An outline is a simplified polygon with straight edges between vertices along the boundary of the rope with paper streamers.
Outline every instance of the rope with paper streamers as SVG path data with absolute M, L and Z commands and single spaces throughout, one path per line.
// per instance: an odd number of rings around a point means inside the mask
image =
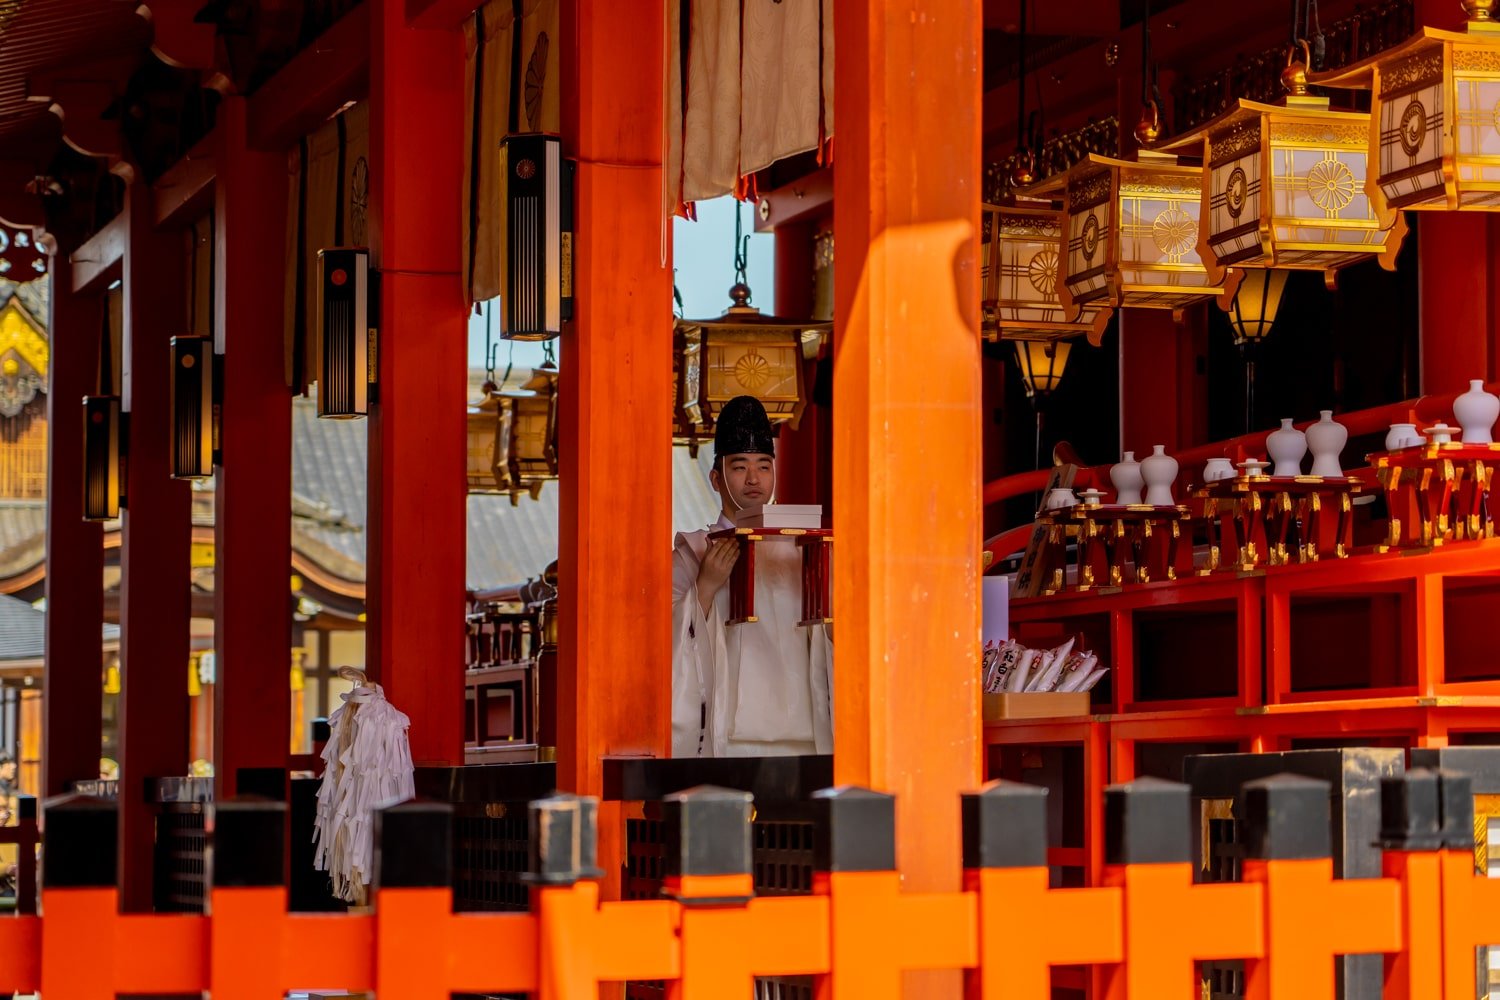
M 375 809 L 414 796 L 414 769 L 408 740 L 409 718 L 389 703 L 380 684 L 370 684 L 364 671 L 343 666 L 337 676 L 355 683 L 351 691 L 340 696 L 344 704 L 329 717 L 330 737 L 323 753 L 325 768 L 318 796 L 314 836 L 316 869 L 329 872 L 335 897 L 364 906 L 373 871 L 373 826 Z

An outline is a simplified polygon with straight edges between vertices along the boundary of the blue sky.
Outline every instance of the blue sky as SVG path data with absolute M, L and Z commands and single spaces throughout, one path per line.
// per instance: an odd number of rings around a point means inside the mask
M 686 317 L 701 318 L 719 315 L 729 305 L 728 290 L 734 282 L 733 245 L 735 201 L 730 196 L 698 204 L 698 221 L 674 220 L 674 262 L 677 286 L 682 295 Z M 752 233 L 749 254 L 748 280 L 753 292 L 752 304 L 768 312 L 774 309 L 773 235 Z M 483 317 L 471 316 L 469 328 L 469 367 L 484 367 L 485 324 Z M 542 363 L 543 345 L 531 343 L 514 344 L 514 364 L 526 369 Z M 501 341 L 496 360 L 497 370 L 504 372 L 512 345 Z M 754 204 L 740 205 L 745 232 L 753 231 Z M 670 300 L 663 308 L 663 338 L 669 335 Z M 563 347 L 557 350 L 561 362 Z

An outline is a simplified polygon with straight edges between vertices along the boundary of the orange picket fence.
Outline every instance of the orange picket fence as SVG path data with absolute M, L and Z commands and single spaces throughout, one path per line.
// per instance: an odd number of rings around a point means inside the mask
M 1241 960 L 1249 1000 L 1300 1000 L 1333 996 L 1335 955 L 1384 954 L 1386 997 L 1472 1000 L 1478 994 L 1476 949 L 1500 941 L 1500 884 L 1475 873 L 1472 789 L 1465 775 L 1417 769 L 1382 786 L 1384 877 L 1344 880 L 1332 876 L 1329 785 L 1285 774 L 1244 785 L 1235 808 L 1244 825 L 1246 858 L 1241 883 L 1195 883 L 1189 787 L 1147 778 L 1106 791 L 1107 863 L 1102 886 L 1054 889 L 1048 867 L 1046 790 L 998 781 L 963 797 L 963 890 L 929 895 L 903 892 L 895 861 L 893 797 L 854 787 L 818 793 L 813 895 L 756 898 L 750 879 L 752 797 L 742 792 L 702 787 L 667 798 L 664 898 L 601 903 L 594 865 L 596 802 L 560 795 L 531 803 L 532 893 L 529 913 L 452 913 L 452 812 L 444 803 L 408 802 L 381 811 L 376 826 L 376 887 L 367 910 L 337 915 L 286 912 L 284 805 L 270 802 L 224 802 L 213 817 L 210 905 L 206 915 L 120 915 L 115 888 L 116 810 L 107 801 L 67 796 L 45 806 L 41 915 L 0 918 L 0 990 L 79 1000 L 104 1000 L 118 993 L 201 993 L 220 999 L 271 1000 L 293 990 L 340 990 L 413 1000 L 445 1000 L 452 993 L 527 993 L 545 1000 L 595 1000 L 600 982 L 656 980 L 674 1000 L 749 996 L 755 976 L 810 975 L 824 1000 L 878 1000 L 900 996 L 904 971 L 962 969 L 967 996 L 976 1000 L 1043 1000 L 1059 967 L 1088 966 L 1095 996 L 1117 1000 L 1200 996 L 1199 961 Z

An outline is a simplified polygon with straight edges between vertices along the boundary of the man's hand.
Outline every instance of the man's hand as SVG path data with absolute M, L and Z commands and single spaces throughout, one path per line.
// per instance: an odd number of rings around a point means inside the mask
M 716 595 L 728 579 L 739 556 L 739 543 L 735 537 L 715 539 L 709 545 L 700 568 L 697 581 L 697 589 L 700 605 L 705 616 L 709 614 Z

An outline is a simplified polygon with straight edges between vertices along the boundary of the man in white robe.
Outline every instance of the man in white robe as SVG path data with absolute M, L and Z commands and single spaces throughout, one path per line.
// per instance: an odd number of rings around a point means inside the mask
M 728 580 L 739 553 L 734 539 L 708 540 L 709 532 L 734 527 L 733 513 L 745 507 L 769 503 L 774 499 L 774 436 L 763 406 L 753 397 L 737 397 L 721 409 L 716 425 L 714 468 L 710 480 L 722 499 L 722 515 L 709 529 L 679 534 L 675 539 L 673 563 L 673 756 L 764 756 L 832 753 L 831 692 L 831 639 L 827 625 L 797 627 L 801 614 L 801 552 L 792 538 L 769 539 L 756 544 L 755 611 L 758 621 L 728 627 L 730 593 Z

